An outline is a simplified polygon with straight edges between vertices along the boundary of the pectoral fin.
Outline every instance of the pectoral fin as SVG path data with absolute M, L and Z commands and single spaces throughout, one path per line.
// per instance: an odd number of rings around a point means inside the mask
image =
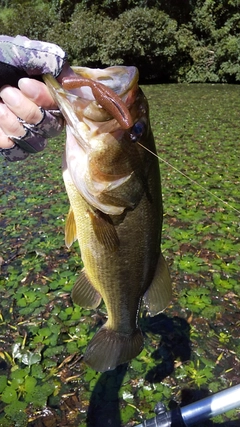
M 71 247 L 72 243 L 77 240 L 77 236 L 76 225 L 73 211 L 71 207 L 70 208 L 69 213 L 68 213 L 66 221 L 65 230 L 65 243 L 68 248 Z
M 116 250 L 119 245 L 119 239 L 115 228 L 109 216 L 99 211 L 89 211 L 89 215 L 91 219 L 94 232 L 99 242 L 103 245 L 110 251 L 112 251 Z
M 101 300 L 101 296 L 94 288 L 86 275 L 84 270 L 82 270 L 79 277 L 77 279 L 73 288 L 71 296 L 74 303 L 84 308 L 95 308 L 100 304 Z
M 144 301 L 148 309 L 150 315 L 153 316 L 164 310 L 170 302 L 172 297 L 172 289 L 170 276 L 167 264 L 162 254 L 160 254 L 157 266 L 153 280 L 149 288 L 144 296 Z

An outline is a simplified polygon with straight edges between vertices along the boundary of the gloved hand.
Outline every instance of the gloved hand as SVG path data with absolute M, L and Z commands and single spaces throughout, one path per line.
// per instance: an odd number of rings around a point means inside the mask
M 40 41 L 30 40 L 26 37 L 22 36 L 12 37 L 2 35 L 0 38 L 0 86 L 8 85 L 18 87 L 18 81 L 20 78 L 32 76 L 40 78 L 41 74 L 51 73 L 55 78 L 59 76 L 67 59 L 66 53 L 57 45 Z
M 64 122 L 61 115 L 49 93 L 47 88 L 41 81 L 41 74 L 50 73 L 60 81 L 65 76 L 71 75 L 72 71 L 67 61 L 66 53 L 58 46 L 54 44 L 38 41 L 34 41 L 22 36 L 12 37 L 4 36 L 0 36 L 0 148 L 0 153 L 7 159 L 11 161 L 20 160 L 26 158 L 30 153 L 34 153 L 44 149 L 48 138 L 55 136 L 61 132 Z

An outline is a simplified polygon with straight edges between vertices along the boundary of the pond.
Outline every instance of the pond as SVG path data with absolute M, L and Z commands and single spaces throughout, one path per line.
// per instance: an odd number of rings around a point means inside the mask
M 0 426 L 42 427 L 101 427 L 109 425 L 116 427 L 137 425 L 144 419 L 153 417 L 154 404 L 160 400 L 170 409 L 199 399 L 207 395 L 240 383 L 240 314 L 239 291 L 240 240 L 239 235 L 240 215 L 239 170 L 240 148 L 240 86 L 222 85 L 173 85 L 143 86 L 144 91 L 149 100 L 152 126 L 157 146 L 162 177 L 162 188 L 164 204 L 163 251 L 170 267 L 174 292 L 172 303 L 163 314 L 150 319 L 143 308 L 140 319 L 145 341 L 144 350 L 137 358 L 111 372 L 100 374 L 87 367 L 81 359 L 86 346 L 106 315 L 104 304 L 97 310 L 84 310 L 72 304 L 69 294 L 82 265 L 77 242 L 70 250 L 64 246 L 64 222 L 69 207 L 61 175 L 61 159 L 64 143 L 64 136 L 51 140 L 46 151 L 21 163 L 8 163 L 1 160 L 0 205 L 0 265 L 1 269 L 0 288 Z M 222 427 L 239 425 L 240 411 L 237 409 L 200 425 Z

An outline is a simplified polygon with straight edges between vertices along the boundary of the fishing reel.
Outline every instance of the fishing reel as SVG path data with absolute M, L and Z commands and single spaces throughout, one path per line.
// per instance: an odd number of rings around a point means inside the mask
M 180 407 L 171 411 L 167 411 L 165 405 L 161 403 L 157 403 L 154 410 L 156 417 L 143 421 L 143 423 L 136 426 L 137 427 L 187 427 L 194 426 L 195 424 L 236 408 L 240 406 L 240 385 L 237 385 L 212 395 L 203 399 L 180 408 Z
M 163 403 L 159 402 L 155 406 L 154 410 L 156 417 L 146 420 L 141 424 L 135 427 L 186 427 L 186 425 L 183 420 L 182 417 L 180 408 L 171 411 L 167 411 L 166 407 Z

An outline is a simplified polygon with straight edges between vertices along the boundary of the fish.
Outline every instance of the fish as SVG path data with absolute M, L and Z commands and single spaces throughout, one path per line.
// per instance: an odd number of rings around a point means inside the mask
M 137 68 L 130 66 L 114 66 L 103 69 L 93 69 L 85 67 L 74 67 L 75 76 L 63 79 L 62 85 L 50 75 L 45 75 L 44 80 L 63 115 L 66 121 L 67 140 L 63 161 L 63 177 L 70 204 L 70 209 L 66 219 L 65 241 L 68 248 L 78 239 L 84 267 L 76 281 L 71 294 L 73 302 L 85 308 L 96 309 L 103 299 L 107 312 L 107 321 L 95 334 L 87 346 L 84 356 L 85 363 L 96 371 L 103 372 L 114 369 L 119 365 L 128 362 L 139 355 L 144 345 L 144 339 L 139 324 L 139 315 L 142 301 L 151 317 L 166 309 L 172 298 L 171 280 L 168 267 L 161 250 L 161 240 L 163 212 L 160 172 L 158 159 L 151 153 L 157 153 L 150 123 L 148 101 L 138 84 L 139 76 Z

